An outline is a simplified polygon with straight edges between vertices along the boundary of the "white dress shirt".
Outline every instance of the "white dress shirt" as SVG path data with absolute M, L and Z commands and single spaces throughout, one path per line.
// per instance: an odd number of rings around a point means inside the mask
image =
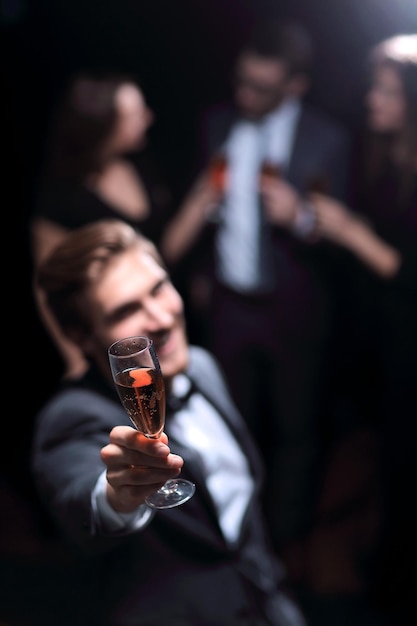
M 219 515 L 219 522 L 225 538 L 231 545 L 238 539 L 241 523 L 254 488 L 253 479 L 250 474 L 246 458 L 224 421 L 214 408 L 197 390 L 191 396 L 185 406 L 175 413 L 170 424 L 172 435 L 201 456 L 202 467 L 207 480 L 207 486 Z M 132 513 L 117 513 L 110 506 L 105 495 L 106 487 L 106 471 L 99 477 L 92 495 L 93 526 L 105 532 L 124 533 L 132 532 L 146 526 L 156 512 L 145 504 Z M 173 380 L 173 393 L 181 397 L 186 394 L 190 386 L 190 381 L 185 375 L 179 374 Z
M 233 127 L 223 148 L 228 164 L 228 173 L 224 200 L 220 214 L 220 222 L 216 244 L 218 259 L 218 276 L 222 283 L 237 291 L 244 292 L 256 291 L 262 282 L 261 243 L 261 225 L 262 217 L 259 199 L 259 174 L 263 160 L 268 160 L 279 166 L 283 173 L 287 169 L 292 151 L 295 132 L 301 109 L 301 103 L 295 99 L 289 99 L 258 122 L 240 120 Z

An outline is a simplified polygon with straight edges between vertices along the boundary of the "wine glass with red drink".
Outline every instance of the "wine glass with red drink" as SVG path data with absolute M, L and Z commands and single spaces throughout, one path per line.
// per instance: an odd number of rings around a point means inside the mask
M 224 193 L 226 186 L 226 182 L 227 172 L 228 166 L 226 156 L 222 153 L 216 153 L 211 159 L 209 165 L 209 179 L 210 183 L 214 190 L 220 193 Z
M 122 339 L 113 343 L 108 349 L 108 356 L 113 379 L 121 402 L 135 428 L 149 438 L 158 439 L 163 432 L 165 421 L 165 387 L 163 377 L 153 343 L 148 337 L 135 336 Z M 150 507 L 160 509 L 171 508 L 184 503 L 191 498 L 195 490 L 195 485 L 189 481 L 179 478 L 168 480 L 163 487 L 146 498 L 146 502 Z

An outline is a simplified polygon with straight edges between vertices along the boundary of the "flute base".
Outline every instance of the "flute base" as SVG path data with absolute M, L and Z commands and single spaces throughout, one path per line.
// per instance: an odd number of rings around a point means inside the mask
M 167 481 L 163 487 L 156 492 L 147 497 L 145 501 L 148 506 L 155 509 L 166 509 L 173 508 L 186 502 L 192 497 L 195 492 L 195 486 L 192 482 L 182 479 L 173 479 Z

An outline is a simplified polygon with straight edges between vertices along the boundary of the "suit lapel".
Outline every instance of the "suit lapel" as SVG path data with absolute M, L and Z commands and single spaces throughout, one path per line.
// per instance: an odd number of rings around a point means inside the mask
M 248 461 L 254 480 L 255 486 L 253 498 L 257 498 L 263 479 L 263 466 L 261 458 L 245 423 L 237 411 L 231 400 L 220 373 L 214 365 L 211 357 L 204 351 L 199 348 L 192 347 L 190 351 L 190 365 L 187 372 L 195 387 L 218 411 L 239 443 Z M 213 546 L 217 545 L 220 549 L 225 549 L 226 543 L 219 525 L 217 513 L 212 499 L 207 489 L 205 477 L 202 471 L 202 465 L 197 451 L 186 447 L 169 432 L 169 412 L 167 418 L 167 431 L 170 441 L 170 446 L 173 452 L 181 455 L 185 461 L 182 476 L 196 483 L 196 495 L 182 507 L 178 507 L 178 522 L 189 526 L 190 532 L 197 532 L 202 534 Z M 248 508 L 248 513 L 251 508 L 252 501 Z M 212 528 L 216 528 L 215 534 Z
M 306 117 L 304 107 L 302 107 L 294 135 L 294 140 L 288 167 L 287 175 L 289 182 L 299 187 L 302 185 L 303 177 L 302 164 L 304 160 L 300 161 L 299 155 L 309 154 L 311 140 L 308 128 L 308 123 L 306 126 Z
M 191 353 L 192 357 L 190 363 L 188 374 L 196 387 L 218 411 L 236 438 L 244 453 L 247 457 L 255 482 L 258 483 L 263 480 L 264 467 L 259 452 L 255 445 L 253 438 L 245 422 L 238 412 L 230 397 L 224 381 L 218 369 L 214 367 L 211 359 L 204 363 L 204 367 L 200 369 L 198 365 L 198 361 L 194 357 L 194 352 L 192 348 Z

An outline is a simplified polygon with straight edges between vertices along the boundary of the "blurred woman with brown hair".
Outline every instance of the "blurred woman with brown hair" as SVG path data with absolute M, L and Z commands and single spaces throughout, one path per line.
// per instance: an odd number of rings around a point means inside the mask
M 380 571 L 389 572 L 389 585 L 393 582 L 392 567 L 403 574 L 398 579 L 403 586 L 414 566 L 409 538 L 415 535 L 416 520 L 410 513 L 407 503 L 410 495 L 417 492 L 417 476 L 415 438 L 412 433 L 417 413 L 416 379 L 417 375 L 417 34 L 398 34 L 379 43 L 371 51 L 369 58 L 370 82 L 365 101 L 367 110 L 366 128 L 360 152 L 357 153 L 352 202 L 350 209 L 331 198 L 316 194 L 312 197 L 316 212 L 316 234 L 344 249 L 347 272 L 339 275 L 339 290 L 344 292 L 342 317 L 343 367 L 346 397 L 356 396 L 355 411 L 359 411 L 362 418 L 373 422 L 381 436 L 381 489 L 383 512 L 380 555 L 387 558 Z M 390 598 L 390 585 L 384 589 L 384 597 Z
M 34 265 L 38 265 L 61 240 L 66 232 L 102 218 L 121 218 L 156 242 L 159 231 L 170 210 L 171 197 L 155 158 L 147 147 L 147 133 L 155 117 L 146 102 L 145 97 L 135 78 L 122 73 L 106 71 L 86 71 L 71 76 L 65 85 L 52 117 L 44 152 L 44 164 L 30 227 Z M 77 376 L 85 370 L 85 359 L 59 332 L 50 318 L 38 289 L 35 293 L 42 318 L 51 334 L 63 358 L 66 377 Z

